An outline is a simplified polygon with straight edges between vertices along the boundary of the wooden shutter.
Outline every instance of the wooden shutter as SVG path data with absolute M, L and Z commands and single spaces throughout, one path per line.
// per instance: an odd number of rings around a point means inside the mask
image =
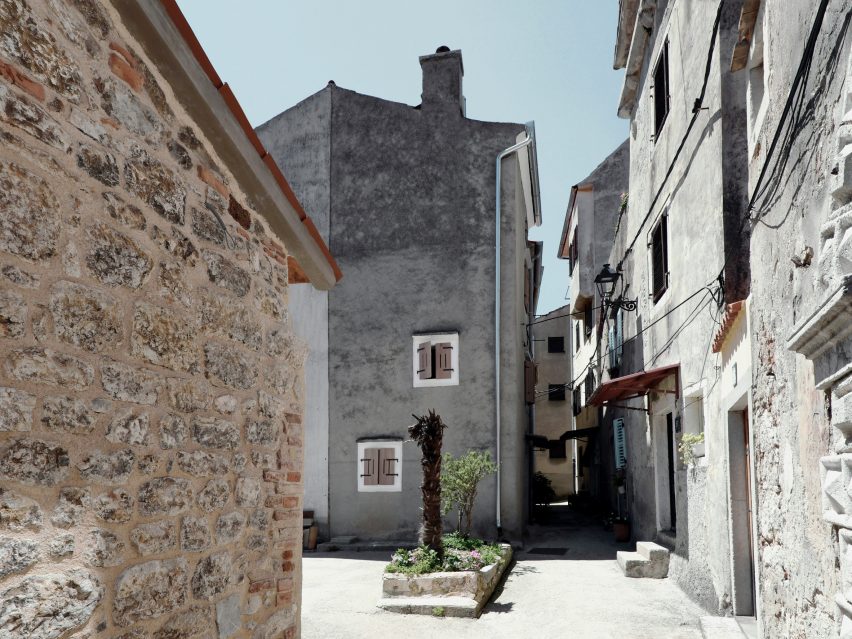
M 615 459 L 615 467 L 617 470 L 625 467 L 627 463 L 626 450 L 626 434 L 624 430 L 624 420 L 620 418 L 613 421 L 613 432 Z
M 655 302 L 660 298 L 665 291 L 668 283 L 667 230 L 667 216 L 664 214 L 652 234 L 652 274 L 653 280 L 652 284 L 653 290 L 652 294 Z
M 397 474 L 396 470 L 399 459 L 395 457 L 395 448 L 383 448 L 378 450 L 379 470 L 378 485 L 394 485 Z
M 365 448 L 364 455 L 360 461 L 362 465 L 361 477 L 362 477 L 364 486 L 379 485 L 379 455 L 380 449 L 376 448 Z
M 448 341 L 444 343 L 439 343 L 435 345 L 435 379 L 450 379 L 454 370 L 452 364 L 452 355 L 453 347 Z
M 525 360 L 524 365 L 525 395 L 525 400 L 527 404 L 535 404 L 535 388 L 537 381 L 537 364 L 530 360 Z
M 431 341 L 426 341 L 419 344 L 417 349 L 418 361 L 418 368 L 417 372 L 419 379 L 431 379 L 434 377 L 433 373 L 432 350 Z

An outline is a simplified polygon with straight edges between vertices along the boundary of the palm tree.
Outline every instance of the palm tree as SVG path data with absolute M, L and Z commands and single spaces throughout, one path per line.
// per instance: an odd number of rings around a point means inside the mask
M 417 422 L 408 429 L 409 434 L 422 450 L 421 464 L 423 471 L 423 481 L 421 487 L 423 503 L 423 524 L 420 536 L 420 543 L 426 545 L 437 553 L 439 557 L 443 557 L 442 536 L 441 493 L 440 477 L 441 473 L 441 454 L 443 431 L 446 426 L 439 415 L 431 409 L 428 414 L 419 417 L 413 414 Z

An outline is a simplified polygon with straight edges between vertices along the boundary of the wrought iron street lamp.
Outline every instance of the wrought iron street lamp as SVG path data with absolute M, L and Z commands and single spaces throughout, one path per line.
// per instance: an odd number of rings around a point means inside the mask
M 627 311 L 636 311 L 637 307 L 637 300 L 625 299 L 623 295 L 623 280 L 622 283 L 622 289 L 617 298 L 615 296 L 615 290 L 619 281 L 622 277 L 621 271 L 612 269 L 610 264 L 606 263 L 596 277 L 594 281 L 602 304 L 606 308 L 608 305 L 614 311 L 620 308 Z

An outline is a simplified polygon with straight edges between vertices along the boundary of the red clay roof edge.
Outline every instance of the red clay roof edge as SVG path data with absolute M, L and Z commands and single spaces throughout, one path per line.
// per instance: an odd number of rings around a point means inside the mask
M 712 346 L 712 350 L 715 354 L 720 352 L 729 332 L 745 303 L 745 300 L 738 301 L 727 304 L 722 318 L 720 326 L 714 337 Z
M 197 61 L 225 102 L 232 114 L 240 125 L 249 141 L 272 174 L 283 194 L 294 208 L 302 222 L 332 268 L 337 282 L 342 278 L 342 272 L 324 240 L 311 219 L 307 214 L 278 166 L 266 150 L 251 126 L 239 102 L 228 85 L 222 81 L 175 0 L 159 0 L 166 12 L 192 52 Z

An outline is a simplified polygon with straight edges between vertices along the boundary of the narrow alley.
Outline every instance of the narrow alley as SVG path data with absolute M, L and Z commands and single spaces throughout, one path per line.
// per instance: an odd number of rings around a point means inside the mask
M 518 638 L 534 630 L 536 637 L 662 639 L 689 639 L 702 637 L 700 618 L 707 614 L 668 579 L 631 579 L 624 576 L 615 563 L 617 550 L 631 549 L 631 544 L 618 544 L 594 521 L 578 517 L 574 522 L 558 527 L 533 527 L 522 551 L 515 553 L 516 561 L 479 619 L 441 618 L 385 612 L 376 607 L 381 593 L 381 577 L 390 552 L 339 552 L 308 554 L 304 556 L 302 636 L 306 639 L 356 639 L 403 634 L 408 639 L 429 639 L 433 637 L 496 638 Z

